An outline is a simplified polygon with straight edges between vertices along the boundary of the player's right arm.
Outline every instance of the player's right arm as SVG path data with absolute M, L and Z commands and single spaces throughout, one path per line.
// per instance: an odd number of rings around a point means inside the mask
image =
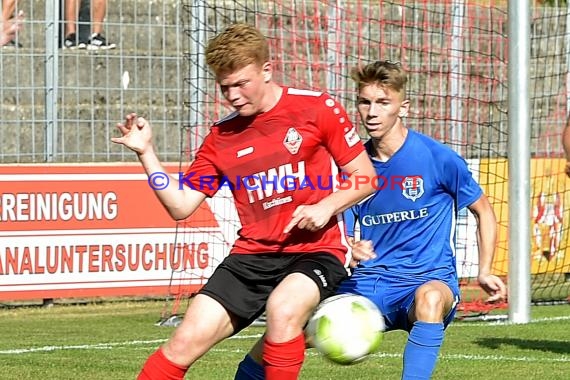
M 565 155 L 566 159 L 565 172 L 570 178 L 570 115 L 569 115 L 566 122 L 562 137 L 562 142 Z
M 485 194 L 482 194 L 479 199 L 470 205 L 468 207 L 475 217 L 477 225 L 477 237 L 479 252 L 479 267 L 478 280 L 479 284 L 490 296 L 486 302 L 497 302 L 505 300 L 507 295 L 507 290 L 506 286 L 500 278 L 492 274 L 492 264 L 495 251 L 497 235 L 497 223 L 495 214 L 492 206 Z
M 166 174 L 166 171 L 155 153 L 152 142 L 152 130 L 148 121 L 142 117 L 138 117 L 136 113 L 130 113 L 126 118 L 124 123 L 117 124 L 118 129 L 122 132 L 122 137 L 112 138 L 111 140 L 116 143 L 121 144 L 134 151 L 137 155 L 147 175 L 150 176 L 156 173 L 162 173 Z M 168 185 L 159 190 L 153 188 L 155 193 L 160 201 L 172 217 L 177 220 L 185 219 L 195 211 L 205 199 L 206 195 L 200 191 L 194 190 L 186 186 L 181 186 L 177 179 L 169 176 Z

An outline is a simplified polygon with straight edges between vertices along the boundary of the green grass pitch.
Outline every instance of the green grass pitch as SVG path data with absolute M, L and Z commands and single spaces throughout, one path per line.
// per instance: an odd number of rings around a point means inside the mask
M 57 305 L 51 308 L 0 307 L 0 378 L 6 380 L 68 380 L 134 379 L 146 357 L 171 335 L 172 328 L 154 326 L 164 305 L 163 301 L 122 301 L 70 306 Z M 532 323 L 521 325 L 493 322 L 455 322 L 448 329 L 435 374 L 433 379 L 490 379 L 499 380 L 518 379 L 570 380 L 570 305 L 536 307 L 532 309 Z M 379 353 L 356 365 L 342 366 L 327 362 L 313 350 L 307 350 L 301 379 L 367 379 L 399 379 L 406 334 L 399 332 L 386 333 Z M 236 337 L 222 342 L 197 362 L 186 379 L 216 380 L 232 379 L 238 362 L 264 330 L 252 327 L 245 330 Z

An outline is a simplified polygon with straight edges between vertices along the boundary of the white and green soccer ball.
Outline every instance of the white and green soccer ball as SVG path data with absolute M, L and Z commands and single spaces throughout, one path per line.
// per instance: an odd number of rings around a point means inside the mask
M 379 349 L 385 327 L 384 319 L 376 305 L 368 299 L 362 296 L 351 294 L 341 294 L 326 299 L 319 305 L 307 325 L 305 332 L 307 343 L 315 348 L 329 360 L 343 365 L 356 363 L 364 359 L 368 355 L 375 352 Z

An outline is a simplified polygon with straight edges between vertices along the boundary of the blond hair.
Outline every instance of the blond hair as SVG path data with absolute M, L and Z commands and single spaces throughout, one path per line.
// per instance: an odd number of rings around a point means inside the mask
M 216 75 L 233 72 L 251 64 L 256 64 L 260 67 L 269 60 L 269 46 L 264 36 L 258 29 L 251 25 L 242 23 L 231 25 L 221 33 L 217 35 L 209 41 L 206 51 L 206 63 Z
M 406 96 L 407 74 L 400 63 L 384 60 L 386 61 L 377 61 L 361 67 L 354 68 L 351 73 L 351 77 L 356 83 L 359 92 L 364 87 L 370 85 L 377 85 L 384 88 L 390 89 L 398 93 L 403 100 Z

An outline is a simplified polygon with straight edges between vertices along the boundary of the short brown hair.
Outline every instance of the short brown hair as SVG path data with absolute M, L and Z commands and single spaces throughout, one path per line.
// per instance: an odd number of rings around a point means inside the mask
M 269 60 L 269 49 L 267 41 L 261 32 L 252 25 L 239 23 L 231 25 L 221 33 L 217 35 L 209 41 L 206 51 L 206 63 L 216 75 L 233 72 L 251 64 L 256 64 L 261 66 Z
M 407 74 L 400 63 L 385 60 L 383 61 L 377 61 L 361 67 L 354 68 L 351 73 L 351 77 L 355 81 L 359 91 L 366 86 L 375 84 L 392 90 L 398 92 L 404 100 L 406 96 Z

